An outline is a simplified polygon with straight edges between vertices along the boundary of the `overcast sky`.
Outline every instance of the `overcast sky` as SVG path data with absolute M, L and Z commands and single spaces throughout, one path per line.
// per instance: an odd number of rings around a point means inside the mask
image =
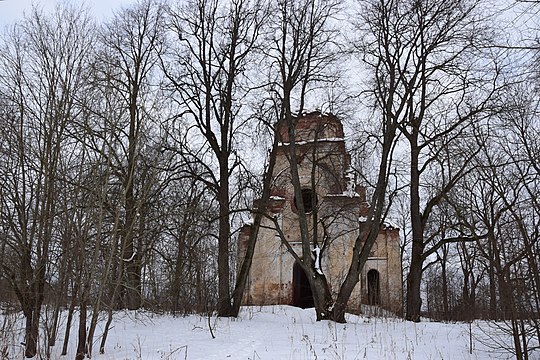
M 12 23 L 17 20 L 22 18 L 24 13 L 28 13 L 32 9 L 32 5 L 36 4 L 46 10 L 51 10 L 58 1 L 56 0 L 0 0 L 0 28 L 3 28 L 7 25 Z M 62 1 L 78 4 L 86 4 L 93 12 L 97 19 L 104 17 L 109 17 L 113 11 L 124 5 L 137 2 L 134 0 L 89 0 L 85 1 L 81 0 L 64 0 Z

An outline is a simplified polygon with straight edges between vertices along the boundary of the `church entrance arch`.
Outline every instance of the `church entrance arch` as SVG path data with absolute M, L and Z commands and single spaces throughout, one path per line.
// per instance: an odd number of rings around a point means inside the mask
M 308 278 L 299 263 L 295 262 L 293 269 L 293 305 L 297 307 L 303 308 L 307 308 L 314 307 L 313 295 L 311 289 Z
M 376 269 L 372 269 L 367 272 L 368 294 L 368 301 L 369 305 L 380 305 L 380 278 L 379 273 Z

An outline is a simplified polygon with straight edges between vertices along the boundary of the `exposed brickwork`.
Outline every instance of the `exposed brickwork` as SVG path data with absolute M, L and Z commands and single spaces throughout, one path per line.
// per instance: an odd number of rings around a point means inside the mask
M 346 151 L 342 123 L 334 116 L 312 112 L 296 119 L 295 138 L 301 185 L 312 190 L 317 195 L 317 207 L 320 223 L 324 222 L 328 236 L 332 241 L 322 255 L 322 270 L 328 279 L 332 291 L 337 292 L 349 266 L 354 242 L 358 236 L 361 224 L 368 211 L 365 187 L 353 183 L 354 179 L 349 179 L 350 156 Z M 260 229 L 247 288 L 243 302 L 252 305 L 283 304 L 293 304 L 294 285 L 293 280 L 294 259 L 286 250 L 279 238 L 271 220 L 265 217 Z M 402 304 L 402 284 L 398 229 L 381 227 L 378 238 L 349 303 L 349 311 L 358 313 L 361 302 L 365 303 L 369 300 L 367 275 L 370 270 L 376 270 L 378 275 L 380 306 L 401 314 Z M 296 251 L 301 255 L 301 248 L 297 214 L 294 203 L 294 193 L 290 179 L 289 163 L 286 155 L 290 141 L 286 124 L 278 124 L 280 140 L 273 177 L 272 195 L 267 213 L 277 220 L 287 240 Z M 249 232 L 243 228 L 240 234 L 240 251 Z M 314 173 L 316 177 L 316 189 L 311 188 Z M 318 225 L 318 233 L 323 234 L 323 225 Z

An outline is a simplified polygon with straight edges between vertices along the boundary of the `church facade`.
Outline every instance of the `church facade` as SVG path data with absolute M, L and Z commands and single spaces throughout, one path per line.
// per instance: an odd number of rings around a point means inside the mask
M 313 256 L 319 256 L 320 271 L 326 276 L 332 292 L 335 297 L 350 265 L 354 243 L 366 218 L 369 205 L 366 199 L 365 187 L 357 185 L 350 169 L 350 156 L 346 150 L 342 123 L 336 116 L 313 112 L 300 116 L 296 119 L 295 138 L 296 155 L 304 209 L 310 225 L 309 233 L 314 243 L 319 245 Z M 314 305 L 307 277 L 287 248 L 288 246 L 301 256 L 302 250 L 298 220 L 299 216 L 291 178 L 289 149 L 290 145 L 287 128 L 277 124 L 280 140 L 276 153 L 276 164 L 273 172 L 270 201 L 260 227 L 248 281 L 244 295 L 244 305 L 255 305 L 287 304 L 302 307 L 309 307 Z M 359 314 L 361 304 L 376 305 L 395 313 L 402 313 L 402 275 L 398 228 L 387 224 L 381 224 L 379 234 L 348 304 L 348 311 Z M 251 225 L 244 225 L 239 236 L 239 256 L 243 255 L 251 230 Z

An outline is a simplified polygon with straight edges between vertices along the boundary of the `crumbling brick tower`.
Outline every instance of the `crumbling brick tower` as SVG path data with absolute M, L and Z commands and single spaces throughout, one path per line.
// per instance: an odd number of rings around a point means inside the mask
M 310 234 L 317 237 L 322 250 L 320 260 L 321 270 L 326 276 L 333 293 L 337 292 L 350 264 L 353 246 L 368 210 L 364 186 L 356 185 L 350 171 L 350 155 L 346 152 L 342 122 L 335 116 L 312 112 L 298 117 L 295 132 L 296 154 L 303 201 L 311 225 Z M 311 291 L 306 275 L 282 242 L 272 219 L 276 219 L 288 242 L 301 257 L 301 244 L 296 201 L 290 175 L 290 164 L 288 154 L 290 144 L 286 125 L 278 124 L 280 140 L 277 151 L 276 163 L 272 176 L 272 191 L 266 217 L 262 220 L 244 298 L 244 305 L 288 304 L 303 307 L 313 306 Z M 360 304 L 378 305 L 393 312 L 402 313 L 402 283 L 398 228 L 382 223 L 380 232 L 358 283 L 354 290 L 348 305 L 350 312 L 360 312 Z M 240 232 L 239 252 L 242 256 L 252 225 L 245 225 Z M 314 233 L 313 217 L 314 212 L 318 221 Z

